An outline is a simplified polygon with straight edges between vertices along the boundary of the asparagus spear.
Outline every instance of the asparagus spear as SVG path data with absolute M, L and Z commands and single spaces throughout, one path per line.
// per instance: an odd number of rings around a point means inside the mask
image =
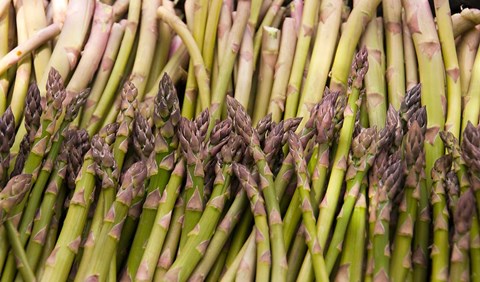
M 477 204 L 477 212 L 480 212 L 480 163 L 478 157 L 480 153 L 480 143 L 478 143 L 480 139 L 480 126 L 474 126 L 469 122 L 466 127 L 464 132 L 462 141 L 461 145 L 462 151 L 462 156 L 469 170 L 470 179 L 471 187 L 475 195 L 476 200 Z
M 19 203 L 25 196 L 28 190 L 32 177 L 31 175 L 25 174 L 20 174 L 20 175 L 10 178 L 5 187 L 0 193 L 0 222 L 4 222 L 7 218 L 13 207 Z
M 12 146 L 15 139 L 15 122 L 12 110 L 9 106 L 0 118 L 0 189 L 4 189 L 3 188 L 7 180 L 8 169 L 10 165 L 10 147 Z
M 98 239 L 95 244 L 90 264 L 86 272 L 85 279 L 88 280 L 94 279 L 100 281 L 106 281 L 112 257 L 115 255 L 115 251 L 130 204 L 137 193 L 143 193 L 143 184 L 147 174 L 146 165 L 141 161 L 132 165 L 125 173 L 122 178 L 122 183 L 117 193 L 116 198 L 105 217 Z

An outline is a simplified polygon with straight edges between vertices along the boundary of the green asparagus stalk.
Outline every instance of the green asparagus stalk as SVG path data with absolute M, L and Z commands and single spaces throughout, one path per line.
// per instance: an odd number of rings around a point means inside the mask
M 29 282 L 31 281 L 35 281 L 35 277 L 33 271 L 28 263 L 28 260 L 19 237 L 19 234 L 15 227 L 11 221 L 7 221 L 3 223 L 6 229 L 9 241 L 11 243 L 12 251 L 17 261 L 17 267 L 25 281 Z M 3 279 L 6 277 L 2 277 L 2 281 Z
M 221 277 L 220 281 L 225 282 L 231 282 L 235 280 L 235 277 L 243 257 L 248 253 L 255 253 L 255 247 L 256 247 L 254 234 L 252 231 L 252 233 L 248 238 L 246 242 L 246 244 L 244 244 L 242 248 L 239 252 L 231 266 Z
M 443 62 L 441 55 L 441 46 L 436 31 L 432 15 L 427 1 L 420 1 L 402 0 L 406 13 L 406 17 L 407 23 L 412 34 L 419 65 L 419 70 L 422 93 L 421 97 L 422 105 L 426 106 L 427 116 L 427 132 L 425 140 L 425 147 L 426 163 L 425 170 L 427 173 L 427 189 L 430 189 L 432 183 L 431 176 L 428 172 L 432 169 L 435 162 L 444 152 L 443 144 L 437 133 L 444 130 L 446 110 L 446 102 L 444 84 L 445 78 Z M 428 49 L 424 47 L 428 45 Z
M 289 134 L 289 145 L 290 153 L 293 157 L 295 161 L 296 172 L 297 176 L 297 188 L 300 192 L 300 205 L 302 212 L 303 223 L 305 227 L 305 240 L 308 246 L 312 259 L 316 280 L 329 281 L 328 273 L 323 255 L 323 251 L 318 240 L 315 226 L 316 226 L 315 216 L 310 198 L 310 186 L 308 182 L 307 167 L 303 154 L 303 149 L 299 138 L 291 131 Z
M 136 273 L 136 277 L 127 277 L 131 282 L 134 278 L 137 281 L 151 281 L 153 278 L 156 265 L 160 256 L 161 252 L 170 223 L 172 210 L 179 195 L 186 169 L 184 160 L 180 159 L 177 163 L 166 186 L 161 198 L 159 207 L 156 215 L 155 222 L 149 237 L 153 239 L 147 241 L 143 256 L 137 272 Z
M 235 98 L 246 108 L 248 107 L 252 90 L 252 77 L 254 73 L 254 69 L 255 67 L 252 56 L 253 56 L 253 34 L 251 28 L 247 26 L 244 33 L 239 53 L 238 72 L 237 78 L 235 82 Z
M 460 73 L 460 83 L 462 95 L 462 110 L 464 109 L 465 105 L 464 97 L 467 95 L 471 79 L 472 72 L 476 54 L 480 41 L 480 31 L 475 28 L 463 35 L 461 40 L 457 47 L 457 51 L 458 61 Z
M 365 248 L 367 211 L 366 192 L 366 185 L 365 181 L 362 185 L 361 190 L 356 202 L 348 228 L 339 267 L 335 280 L 338 281 L 362 281 L 362 274 Z
M 428 257 L 430 242 L 430 238 L 431 230 L 430 232 L 431 212 L 430 197 L 427 190 L 424 171 L 421 175 L 420 192 L 420 196 L 417 217 L 414 228 L 415 232 L 414 237 L 412 254 L 413 270 L 413 279 L 426 279 L 428 274 L 428 266 L 429 262 Z M 456 178 L 455 173 L 454 176 Z
M 404 167 L 399 153 L 398 152 L 388 156 L 388 161 L 379 186 L 377 196 L 377 203 L 376 220 L 374 230 L 373 246 L 374 256 L 374 264 L 373 281 L 389 281 L 390 277 L 390 258 L 391 254 L 389 242 L 389 224 L 393 198 L 398 194 L 403 184 L 403 173 Z
M 418 203 L 420 198 L 422 178 L 424 162 L 424 157 L 423 148 L 425 127 L 425 116 L 422 121 L 414 120 L 409 120 L 409 129 L 404 139 L 405 158 L 407 173 L 405 181 L 404 194 L 399 209 L 399 216 L 394 240 L 391 264 L 390 267 L 392 281 L 405 281 L 408 273 L 412 266 L 412 258 L 411 247 L 414 236 L 414 229 L 416 222 L 418 210 Z
M 305 2 L 301 25 L 302 27 L 299 31 L 292 68 L 287 89 L 287 97 L 285 105 L 285 118 L 288 118 L 296 116 L 302 83 L 303 74 L 312 38 L 314 35 L 314 31 L 316 18 L 320 4 L 319 1 L 310 0 Z
M 370 128 L 366 129 L 362 129 L 352 142 L 352 152 L 349 158 L 349 166 L 345 176 L 346 184 L 346 189 L 342 208 L 337 218 L 337 223 L 326 254 L 326 261 L 327 271 L 331 273 L 335 263 L 342 250 L 342 246 L 353 211 L 359 194 L 361 189 L 363 179 L 367 174 L 375 159 L 377 151 L 377 133 L 375 128 Z
M 462 194 L 458 201 L 458 208 L 454 214 L 455 233 L 453 239 L 453 244 L 451 254 L 450 266 L 451 266 L 449 277 L 450 281 L 470 281 L 469 250 L 470 242 L 469 231 L 471 227 L 471 223 L 475 209 L 474 198 L 470 189 Z
M 406 90 L 410 89 L 419 82 L 418 75 L 418 67 L 417 58 L 411 32 L 408 26 L 405 10 L 402 10 L 402 21 L 403 39 L 403 43 L 405 66 L 405 76 Z
M 96 241 L 89 267 L 87 269 L 85 277 L 86 280 L 97 279 L 100 281 L 106 281 L 111 260 L 115 253 L 115 249 L 117 245 L 125 219 L 127 215 L 130 204 L 137 193 L 143 193 L 143 183 L 146 177 L 147 173 L 146 165 L 141 161 L 132 165 L 125 173 L 122 178 L 122 183 L 120 188 L 117 193 L 116 198 L 105 218 L 97 241 Z
M 452 159 L 451 155 L 445 155 L 436 162 L 433 170 L 432 171 L 432 177 L 434 180 L 434 184 L 431 196 L 431 200 L 433 208 L 433 222 L 434 226 L 433 247 L 431 255 L 432 261 L 432 279 L 436 281 L 447 281 L 449 270 L 449 247 L 448 243 L 449 237 L 449 226 L 448 224 L 450 215 L 449 215 L 447 206 L 445 189 L 444 185 L 445 177 L 451 165 Z

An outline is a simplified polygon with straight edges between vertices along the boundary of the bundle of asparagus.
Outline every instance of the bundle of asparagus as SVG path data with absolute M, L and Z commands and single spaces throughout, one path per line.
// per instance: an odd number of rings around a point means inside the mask
M 0 0 L 0 131 L 0 281 L 329 281 L 480 281 L 480 91 L 480 11 L 464 2 L 460 12 L 448 1 L 408 0 L 348 0 L 185 0 L 86 0 L 18 1 Z

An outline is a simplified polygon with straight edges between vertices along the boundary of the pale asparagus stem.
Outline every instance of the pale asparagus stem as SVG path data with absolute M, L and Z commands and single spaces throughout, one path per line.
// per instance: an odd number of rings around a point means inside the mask
M 284 0 L 274 0 L 273 2 L 266 13 L 260 25 L 260 27 L 267 26 L 271 26 L 275 17 L 276 14 L 278 13 L 282 6 L 284 2 Z M 259 28 L 255 35 L 254 40 L 254 53 L 253 60 L 256 64 L 260 51 L 261 43 L 262 39 L 262 35 L 263 29 Z
M 49 6 L 48 5 L 47 16 L 47 21 L 55 23 L 59 25 L 59 26 L 63 26 L 63 24 L 65 21 L 66 17 L 66 13 L 68 4 L 68 0 L 51 0 Z
M 160 0 L 151 0 L 142 3 L 141 19 L 139 32 L 138 47 L 136 54 L 135 61 L 130 77 L 131 82 L 133 83 L 138 90 L 138 100 L 142 102 L 146 89 L 147 82 L 149 75 L 151 66 L 153 59 L 158 33 L 156 10 L 160 5 Z
M 112 70 L 102 95 L 96 106 L 88 125 L 87 130 L 91 136 L 97 132 L 101 127 L 103 121 L 116 96 L 121 96 L 119 95 L 115 95 L 118 87 L 126 69 L 129 57 L 133 57 L 131 54 L 137 32 L 137 28 L 139 20 L 141 7 L 141 0 L 132 0 L 129 6 L 128 18 L 124 35 L 122 39 L 122 42 Z
M 322 97 L 324 88 L 327 80 L 334 55 L 340 28 L 342 7 L 341 0 L 329 0 L 321 2 L 319 21 L 310 63 L 306 79 L 304 83 L 302 92 L 296 115 L 298 117 L 303 117 L 302 123 L 299 128 L 302 128 L 309 116 L 311 107 L 318 102 Z
M 235 281 L 269 281 L 267 280 L 259 280 L 258 276 L 255 276 L 255 270 L 258 269 L 258 265 L 256 265 L 256 260 L 255 255 L 256 251 L 258 254 L 258 246 L 255 247 L 257 248 L 248 249 L 247 253 L 243 256 L 241 260 L 235 277 Z M 258 231 L 256 227 L 254 228 Z
M 226 53 L 226 49 L 228 45 L 228 41 L 229 35 L 231 31 L 233 18 L 232 20 L 233 5 L 234 5 L 232 0 L 224 0 L 220 11 L 217 35 L 218 39 L 217 46 L 217 62 L 219 66 L 223 58 L 224 54 Z M 216 81 L 212 79 L 212 85 L 216 85 Z M 211 72 L 214 72 L 213 66 Z
M 453 34 L 455 38 L 461 35 L 465 32 L 479 24 L 480 24 L 480 10 L 476 9 L 472 9 L 466 8 L 467 9 L 463 9 L 460 13 L 457 13 L 451 16 L 451 18 L 453 29 Z
M 220 119 L 224 103 L 229 82 L 238 53 L 242 38 L 246 28 L 250 9 L 250 1 L 239 1 L 237 7 L 237 12 L 235 21 L 229 34 L 224 56 L 221 59 L 221 63 L 219 67 L 220 70 L 219 75 L 212 94 L 211 114 L 210 125 L 210 131 L 217 119 Z
M 440 40 L 445 67 L 447 99 L 447 113 L 445 123 L 445 130 L 452 132 L 455 137 L 459 139 L 461 122 L 461 98 L 462 100 L 461 87 L 460 72 L 453 31 L 451 19 L 451 13 L 449 1 L 434 0 L 436 15 L 436 21 L 438 28 L 438 35 Z
M 375 12 L 380 0 L 361 0 L 353 9 L 350 14 L 346 23 L 345 30 L 342 32 L 333 63 L 330 85 L 330 90 L 346 90 L 347 82 L 351 62 L 354 57 L 355 48 L 363 31 Z
M 123 20 L 119 23 L 114 23 L 112 27 L 106 48 L 92 87 L 91 91 L 84 107 L 81 119 L 80 127 L 83 128 L 87 127 L 96 105 L 101 96 L 106 85 L 114 64 L 117 55 L 119 50 L 121 41 L 126 27 L 126 22 L 127 21 Z
M 480 29 L 474 28 L 462 36 L 461 40 L 457 48 L 457 52 L 458 60 L 460 71 L 460 81 L 462 96 L 462 109 L 464 108 L 465 104 L 464 98 L 467 94 L 469 87 L 475 58 L 480 41 Z
M 8 69 L 16 64 L 21 60 L 27 56 L 29 56 L 32 51 L 37 50 L 38 47 L 44 44 L 60 33 L 61 29 L 58 24 L 52 24 L 48 26 L 39 30 L 31 37 L 27 40 L 23 40 L 23 42 L 13 49 L 7 54 L 3 56 L 0 60 L 0 74 L 5 73 Z
M 208 14 L 203 42 L 202 56 L 203 56 L 205 62 L 205 66 L 210 78 L 212 74 L 215 49 L 217 38 L 217 29 L 220 33 L 219 19 L 223 1 L 221 0 L 212 0 L 209 5 Z
M 285 103 L 288 81 L 290 74 L 294 56 L 296 42 L 295 23 L 294 19 L 288 17 L 284 20 L 281 35 L 282 33 L 279 52 L 275 68 L 275 73 L 270 99 L 269 107 L 267 113 L 272 113 L 272 121 L 278 122 L 282 119 Z
M 42 0 L 33 0 L 31 1 L 23 1 L 25 12 L 28 17 L 25 22 L 27 27 L 28 37 L 30 38 L 34 37 L 36 33 L 47 26 L 47 20 L 45 10 L 43 5 Z M 48 72 L 50 67 L 48 67 L 52 52 L 51 48 L 49 44 L 44 44 L 35 50 L 33 56 L 34 69 L 35 73 L 36 81 L 40 81 Z
M 277 13 L 273 21 L 271 26 L 278 29 L 281 25 L 285 17 L 286 11 L 287 13 L 287 8 L 283 7 L 281 7 L 279 11 Z
M 111 6 L 103 4 L 100 2 L 96 2 L 92 25 L 89 38 L 83 49 L 81 58 L 66 88 L 67 90 L 67 96 L 64 102 L 66 105 L 81 91 L 86 88 L 93 78 L 96 72 L 105 50 L 113 22 L 112 11 Z
M 256 245 L 255 242 L 255 232 L 252 232 L 245 243 L 242 248 L 237 255 L 235 259 L 231 265 L 228 269 L 221 277 L 220 281 L 223 282 L 231 282 L 235 281 L 235 277 L 238 269 L 243 258 L 245 254 L 255 252 Z
M 386 42 L 386 57 L 387 69 L 386 73 L 388 93 L 388 102 L 393 105 L 396 110 L 398 110 L 405 94 L 405 75 L 404 56 L 402 32 L 402 5 L 400 1 L 394 0 L 382 1 L 383 18 Z M 368 84 L 366 81 L 367 88 L 368 90 Z
M 387 77 L 389 83 L 388 98 L 389 103 L 393 105 L 395 109 L 399 109 L 404 93 L 404 80 L 402 75 L 397 72 L 403 72 L 403 53 L 400 59 L 401 69 L 397 69 L 398 65 L 397 58 L 393 58 L 394 62 L 390 62 L 389 70 L 385 73 L 385 52 L 383 46 L 383 25 L 382 18 L 377 18 L 370 21 L 363 37 L 361 45 L 367 49 L 368 53 L 369 70 L 365 76 L 366 99 L 368 114 L 368 119 L 370 126 L 374 126 L 380 129 L 385 127 L 387 106 L 387 91 L 385 83 L 385 77 Z M 387 23 L 387 43 L 389 33 L 393 33 L 390 29 L 396 28 L 396 32 L 400 32 L 400 28 L 393 24 Z M 390 51 L 390 56 L 399 55 L 403 48 L 398 51 Z M 399 37 L 396 33 L 392 35 Z M 397 49 L 398 45 L 392 49 Z
M 260 17 L 260 13 L 263 5 L 264 0 L 252 0 L 251 8 L 250 13 L 250 17 L 248 21 L 248 25 L 252 30 L 256 30 L 257 29 L 258 23 Z
M 154 56 L 155 60 L 153 60 L 145 91 L 146 90 L 148 91 L 153 88 L 156 80 L 159 77 L 160 73 L 167 63 L 171 44 L 174 34 L 173 30 L 165 23 L 158 19 L 158 33 L 155 50 Z M 174 8 L 174 4 L 171 0 L 166 0 L 162 2 L 163 6 L 170 10 L 171 13 L 175 13 Z
M 253 60 L 253 32 L 249 26 L 247 26 L 244 33 L 241 46 L 238 61 L 238 74 L 237 78 L 235 82 L 235 99 L 238 100 L 243 107 L 247 108 L 250 100 L 250 96 L 252 88 L 253 79 L 252 79 L 255 66 Z
M 288 84 L 284 116 L 287 118 L 295 117 L 297 112 L 298 105 L 302 84 L 302 80 L 311 43 L 312 38 L 314 35 L 316 16 L 321 2 L 314 0 L 306 0 L 302 17 L 301 27 L 299 31 L 298 38 L 296 45 L 295 54 L 291 72 Z
M 194 63 L 195 72 L 196 78 L 198 85 L 199 90 L 200 102 L 203 108 L 207 108 L 210 103 L 210 94 L 209 79 L 205 67 L 201 53 L 194 39 L 190 33 L 187 27 L 181 20 L 181 19 L 171 14 L 169 10 L 164 7 L 159 7 L 157 11 L 158 17 L 167 23 L 182 39 Z
M 263 20 L 263 19 L 271 5 L 272 5 L 273 1 L 274 0 L 263 0 L 262 3 L 260 10 L 259 19 L 257 20 Z
M 0 12 L 0 30 L 1 34 L 0 49 L 0 56 L 3 57 L 8 53 L 9 49 L 8 42 L 10 20 L 9 5 L 10 1 L 6 0 L 0 2 L 2 10 Z M 3 114 L 7 107 L 7 98 L 9 85 L 9 81 L 6 73 L 0 76 L 0 114 Z
M 403 45 L 405 65 L 405 76 L 406 90 L 408 91 L 413 87 L 418 84 L 419 79 L 418 78 L 418 72 L 417 57 L 415 52 L 415 48 L 413 42 L 412 36 L 407 23 L 405 12 L 406 11 L 402 10 L 403 41 Z
M 120 20 L 122 18 L 129 8 L 130 2 L 129 0 L 118 0 L 113 4 L 114 16 L 114 21 L 116 22 Z
M 274 73 L 280 45 L 280 30 L 270 27 L 265 27 L 264 25 L 263 29 L 261 57 L 260 64 L 259 75 L 256 94 L 255 105 L 255 109 L 253 113 L 252 121 L 254 126 L 267 114 L 268 106 L 269 101 L 274 78 Z
M 17 67 L 17 72 L 11 97 L 10 106 L 15 117 L 15 123 L 18 129 L 20 124 L 24 124 L 21 122 L 23 117 L 25 105 L 24 106 L 29 85 L 30 78 L 31 72 L 31 55 L 27 54 L 24 58 L 19 61 Z M 21 1 L 17 1 L 15 6 L 16 12 L 16 18 L 15 16 L 17 33 L 18 45 L 22 44 L 27 41 L 28 37 L 25 21 L 25 14 L 22 3 Z M 22 132 L 19 132 L 19 138 Z
M 46 65 L 42 67 L 42 73 L 38 73 L 37 80 L 42 97 L 45 97 L 46 86 L 49 70 L 53 68 L 57 69 L 63 79 L 66 79 L 76 66 L 77 62 L 79 56 L 87 34 L 89 30 L 90 24 L 94 10 L 95 4 L 94 0 L 73 0 L 69 2 L 66 16 L 66 20 L 63 26 L 56 45 L 51 55 L 50 59 Z
M 474 64 L 473 63 L 470 81 L 466 95 L 463 97 L 465 106 L 463 111 L 461 131 L 462 135 L 468 123 L 471 122 L 475 127 L 478 123 L 479 119 L 480 109 L 478 105 L 480 102 L 480 92 L 478 88 L 480 84 L 479 80 L 480 74 L 480 49 L 477 49 L 477 51 Z
M 445 79 L 444 68 L 440 45 L 435 26 L 429 5 L 428 0 L 415 1 L 411 0 L 402 0 L 406 13 L 406 18 L 408 26 L 412 35 L 419 63 L 419 68 L 422 97 L 421 95 L 422 105 L 426 106 L 427 118 L 427 131 L 425 139 L 425 148 L 426 162 L 425 171 L 429 172 L 438 158 L 443 155 L 444 150 L 442 142 L 437 133 L 444 129 L 445 122 L 446 108 L 445 88 L 444 85 Z M 431 175 L 427 173 L 427 189 L 432 186 Z

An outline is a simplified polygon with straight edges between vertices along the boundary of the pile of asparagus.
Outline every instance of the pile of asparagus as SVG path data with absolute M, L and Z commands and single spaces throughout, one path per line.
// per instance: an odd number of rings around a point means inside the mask
M 449 1 L 434 0 L 431 8 L 428 0 L 356 0 L 352 6 L 341 0 L 187 0 L 183 2 L 164 0 L 29 0 L 0 0 L 0 215 L 0 281 L 298 281 L 480 281 L 480 11 L 466 7 L 459 13 L 451 15 Z

